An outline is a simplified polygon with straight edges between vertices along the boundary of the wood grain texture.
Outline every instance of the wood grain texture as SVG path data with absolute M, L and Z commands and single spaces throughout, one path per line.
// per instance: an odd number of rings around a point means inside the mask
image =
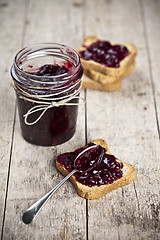
M 68 182 L 55 194 L 39 215 L 36 220 L 29 226 L 24 225 L 21 220 L 22 214 L 28 207 L 42 196 L 60 181 L 63 177 L 57 171 L 55 167 L 55 160 L 57 155 L 69 149 L 72 150 L 76 147 L 80 147 L 82 143 L 85 144 L 84 117 L 84 103 L 80 102 L 79 114 L 82 117 L 78 119 L 77 130 L 75 136 L 67 143 L 57 147 L 46 148 L 34 146 L 26 142 L 21 136 L 18 115 L 16 116 L 16 120 L 12 156 L 10 178 L 8 192 L 7 206 L 5 216 L 5 220 L 3 238 L 8 239 L 85 239 L 86 235 L 86 204 L 85 200 L 79 197 L 72 185 Z M 23 34 L 22 38 L 24 47 L 30 43 L 41 42 L 60 42 L 71 45 L 80 44 L 82 37 L 82 13 L 72 6 L 72 2 L 66 3 L 64 0 L 62 5 L 57 1 L 26 1 L 25 9 Z M 74 35 L 73 41 L 67 42 L 69 34 Z M 76 14 L 77 20 L 75 23 L 70 19 Z M 69 14 L 70 18 L 68 18 L 68 13 L 69 9 L 73 10 Z M 75 35 L 75 29 L 77 30 L 77 34 Z M 72 28 L 68 27 L 72 24 Z
M 0 151 L 1 155 L 0 176 L 0 226 L 1 240 L 52 239 L 64 240 L 77 239 L 93 240 L 102 239 L 110 240 L 115 239 L 150 239 L 158 240 L 160 236 L 160 226 L 159 221 L 160 215 L 160 193 L 159 188 L 160 178 L 160 138 L 159 134 L 160 110 L 159 55 L 160 47 L 159 43 L 160 35 L 160 1 L 138 0 L 133 1 L 123 0 L 53 0 L 4 0 L 0 0 L 0 50 L 1 54 L 0 59 Z M 132 74 L 123 80 L 121 89 L 111 93 L 92 90 L 82 90 L 81 96 L 85 98 L 86 103 L 80 102 L 76 135 L 65 144 L 55 147 L 40 147 L 29 144 L 21 136 L 18 115 L 15 111 L 15 95 L 11 85 L 10 69 L 15 53 L 22 47 L 31 43 L 42 42 L 57 42 L 67 44 L 76 49 L 82 44 L 83 36 L 94 35 L 100 38 L 116 42 L 134 43 L 137 47 L 136 68 Z M 78 196 L 72 184 L 68 182 L 57 191 L 31 225 L 24 225 L 21 220 L 22 212 L 59 182 L 64 177 L 55 169 L 55 159 L 58 154 L 77 148 L 96 138 L 104 138 L 107 142 L 112 153 L 122 160 L 131 164 L 136 168 L 137 174 L 135 182 L 123 188 L 120 188 L 97 200 L 86 200 Z
M 15 1 L 15 5 L 12 1 L 1 1 L 0 4 L 0 50 L 1 54 L 0 55 L 0 103 L 1 101 L 0 108 L 0 233 L 1 233 L 3 225 L 5 205 L 7 194 L 8 174 L 9 176 L 10 163 L 12 151 L 12 146 L 14 134 L 14 128 L 15 106 L 15 98 L 14 91 L 11 85 L 10 70 L 13 60 L 14 55 L 18 48 L 21 48 L 21 37 L 23 26 L 24 3 L 22 2 L 21 6 L 18 5 L 18 1 Z M 12 21 L 8 21 L 8 19 L 12 19 Z
M 150 1 L 142 1 L 142 15 L 144 19 L 144 33 L 146 37 L 146 42 L 148 53 L 148 59 L 150 67 L 150 76 L 152 83 L 155 104 L 155 108 L 157 120 L 158 127 L 159 129 L 160 121 L 160 84 L 158 80 L 160 75 L 159 62 L 160 57 L 158 53 L 159 53 L 160 49 L 159 41 L 160 23 L 159 19 L 160 11 L 160 1 L 155 0 L 151 3 Z
M 123 5 L 120 1 L 101 1 L 103 8 L 99 6 L 95 12 L 93 7 L 96 3 L 92 1 L 87 3 L 86 16 L 86 30 L 90 35 L 93 31 L 96 36 L 102 34 L 104 39 L 109 39 L 113 42 L 117 41 L 126 43 L 131 42 L 137 46 L 138 52 L 136 68 L 132 75 L 123 80 L 121 89 L 115 93 L 101 92 L 90 90 L 87 91 L 87 130 L 88 140 L 99 138 L 104 138 L 108 142 L 111 152 L 121 159 L 134 165 L 137 171 L 137 177 L 135 183 L 128 186 L 123 189 L 109 194 L 97 201 L 89 202 L 89 239 L 96 239 L 100 238 L 105 239 L 158 239 L 158 234 L 159 228 L 157 220 L 157 215 L 153 213 L 153 209 L 159 209 L 159 157 L 159 137 L 157 129 L 152 82 L 150 76 L 150 69 L 144 32 L 144 20 L 141 15 L 142 11 L 142 6 L 139 1 L 123 1 Z M 89 16 L 95 14 L 91 22 L 89 20 Z M 129 9 L 135 9 L 131 12 Z

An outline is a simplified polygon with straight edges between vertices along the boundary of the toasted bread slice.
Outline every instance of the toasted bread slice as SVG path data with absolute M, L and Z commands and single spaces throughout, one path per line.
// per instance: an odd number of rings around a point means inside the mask
M 123 163 L 123 169 L 122 167 L 123 175 L 120 179 L 119 179 L 110 184 L 108 184 L 97 186 L 95 185 L 91 187 L 88 187 L 88 186 L 81 183 L 76 180 L 74 175 L 73 175 L 69 178 L 71 182 L 72 182 L 76 189 L 78 194 L 82 197 L 88 199 L 95 199 L 99 198 L 116 189 L 127 185 L 134 181 L 136 174 L 135 168 L 131 165 L 120 160 L 116 158 L 117 161 Z M 98 145 L 100 145 L 106 149 L 106 153 L 108 154 L 112 154 L 111 153 L 105 140 L 99 139 L 95 140 L 91 142 Z M 59 171 L 65 176 L 69 173 L 67 169 L 56 160 L 56 166 Z
M 128 66 L 127 70 L 123 73 L 122 78 L 124 78 L 131 74 L 134 70 L 136 65 L 136 61 L 135 60 L 130 64 L 132 65 Z
M 128 67 L 126 71 L 123 75 L 124 76 L 118 77 L 114 77 L 106 75 L 103 74 L 95 71 L 90 70 L 86 70 L 84 71 L 85 73 L 82 78 L 82 88 L 95 89 L 95 90 L 106 91 L 115 91 L 119 89 L 120 89 L 122 82 L 122 78 L 128 76 L 134 69 L 135 65 L 135 61 L 133 61 L 133 63 Z
M 85 69 L 84 68 L 84 73 L 90 78 L 95 81 L 99 82 L 103 84 L 109 83 L 113 83 L 116 82 L 122 78 L 126 77 L 127 76 L 132 73 L 135 67 L 135 59 L 122 75 L 115 77 L 114 77 L 107 75 L 101 73 L 93 70 Z
M 130 54 L 127 56 L 121 61 L 120 60 L 120 65 L 118 68 L 108 67 L 102 64 L 92 60 L 86 60 L 82 58 L 81 59 L 82 64 L 85 70 L 86 69 L 93 70 L 99 72 L 100 72 L 103 74 L 115 77 L 123 75 L 128 67 L 129 66 L 130 66 L 134 59 L 137 53 L 137 51 L 135 45 L 127 43 L 125 44 L 118 44 L 121 45 L 126 46 Z M 76 51 L 80 54 L 80 52 L 86 50 L 86 48 L 92 44 L 93 43 L 101 39 L 96 38 L 98 37 L 93 36 L 89 36 L 85 38 L 83 43 L 81 47 Z M 117 45 L 116 43 L 115 45 Z
M 88 76 L 91 80 L 98 82 L 102 84 L 108 83 L 112 83 L 117 81 L 121 79 L 121 77 L 119 76 L 115 76 L 115 77 L 103 74 L 99 72 L 93 70 L 85 69 L 84 70 L 84 74 Z
M 111 82 L 102 83 L 94 80 L 90 78 L 85 74 L 83 74 L 82 81 L 82 88 L 92 89 L 96 90 L 105 91 L 115 91 L 120 89 L 122 83 L 122 79 L 120 77 L 117 81 L 116 77 L 113 83 L 113 81 Z

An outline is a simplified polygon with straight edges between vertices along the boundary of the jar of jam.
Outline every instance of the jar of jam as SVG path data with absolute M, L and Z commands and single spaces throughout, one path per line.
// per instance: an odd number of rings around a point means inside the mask
M 15 57 L 13 65 L 11 69 L 11 73 L 17 98 L 18 108 L 22 135 L 24 139 L 33 144 L 44 146 L 52 146 L 61 144 L 69 140 L 74 134 L 76 129 L 77 115 L 79 101 L 79 97 L 81 85 L 81 79 L 83 71 L 79 56 L 76 51 L 69 47 L 64 45 L 52 43 L 42 43 L 28 46 L 19 51 Z

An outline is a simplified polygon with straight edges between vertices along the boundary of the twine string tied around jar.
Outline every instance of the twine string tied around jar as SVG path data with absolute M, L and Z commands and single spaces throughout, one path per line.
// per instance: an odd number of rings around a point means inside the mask
M 84 102 L 84 99 L 79 96 L 81 87 L 81 83 L 79 87 L 79 88 L 72 93 L 66 96 L 59 97 L 55 97 L 53 96 L 65 93 L 73 88 L 72 85 L 68 90 L 68 88 L 56 94 L 44 95 L 33 95 L 23 90 L 20 86 L 16 85 L 14 85 L 14 87 L 20 98 L 26 101 L 32 102 L 33 103 L 37 103 L 38 105 L 31 107 L 24 116 L 24 121 L 26 125 L 33 125 L 37 123 L 42 117 L 48 109 L 55 107 L 64 106 L 64 105 L 69 106 L 75 106 L 79 104 L 78 102 L 76 103 L 70 101 L 76 99 L 82 99 Z M 42 111 L 38 118 L 34 121 L 32 122 L 28 122 L 28 117 L 36 112 L 40 112 L 38 111 Z M 76 85 L 80 83 L 78 82 L 77 82 Z M 75 84 L 74 87 L 75 89 Z

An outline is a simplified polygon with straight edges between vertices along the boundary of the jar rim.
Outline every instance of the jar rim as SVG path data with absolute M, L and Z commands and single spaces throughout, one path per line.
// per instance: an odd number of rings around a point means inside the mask
M 29 77 L 33 80 L 32 77 L 34 77 L 34 82 L 36 78 L 38 81 L 39 79 L 43 79 L 43 77 L 46 79 L 53 79 L 53 77 L 56 81 L 56 79 L 60 80 L 67 80 L 68 77 L 78 70 L 77 69 L 81 63 L 79 54 L 72 48 L 64 44 L 48 42 L 41 42 L 43 43 L 38 43 L 30 44 L 26 46 L 17 52 L 17 54 L 15 55 L 13 64 L 16 72 L 17 70 L 20 74 L 24 74 Z M 32 74 L 33 73 L 26 72 L 22 69 L 19 67 L 17 62 L 18 60 L 20 61 L 22 56 L 30 51 L 33 47 L 37 47 L 37 50 L 33 51 L 35 52 L 39 50 L 38 46 L 45 47 L 44 49 L 53 49 L 54 47 L 57 49 L 61 49 L 63 48 L 68 50 L 74 53 L 76 57 L 76 64 L 73 64 L 73 66 L 68 72 L 54 76 L 40 76 Z M 46 82 L 45 80 L 45 84 L 53 84 L 53 80 L 52 82 Z M 48 46 L 53 46 L 51 47 L 46 47 Z M 42 80 L 41 83 L 43 83 Z M 25 51 L 27 52 L 24 52 Z

